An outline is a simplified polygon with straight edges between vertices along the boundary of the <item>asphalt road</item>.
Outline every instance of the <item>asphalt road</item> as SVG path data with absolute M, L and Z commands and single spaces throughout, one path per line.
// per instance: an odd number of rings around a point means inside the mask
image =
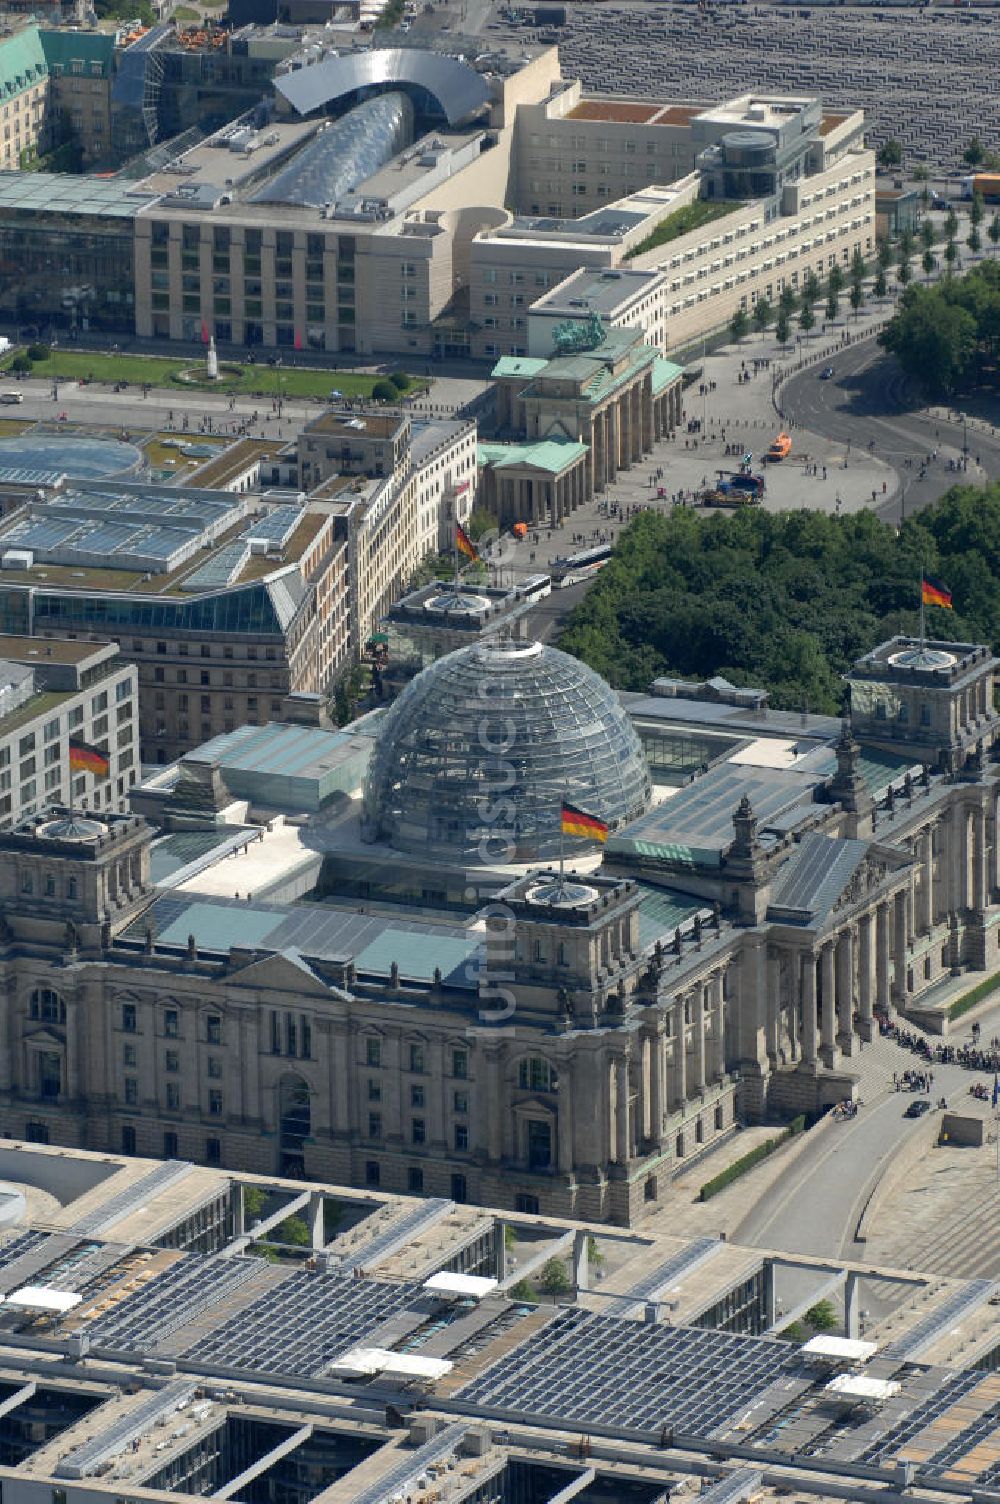
M 894 358 L 883 353 L 873 338 L 840 352 L 830 360 L 836 375 L 830 380 L 820 380 L 820 366 L 805 370 L 790 379 L 781 390 L 781 406 L 786 417 L 803 428 L 862 452 L 874 441 L 874 454 L 892 466 L 901 478 L 901 490 L 877 510 L 885 521 L 898 522 L 902 514 L 928 505 L 963 476 L 947 469 L 947 457 L 960 455 L 963 447 L 963 424 L 933 415 L 925 408 L 917 390 Z M 1000 478 L 1000 438 L 969 428 L 969 481 Z M 938 462 L 929 465 L 925 480 L 918 479 L 921 462 L 936 449 L 941 451 Z M 981 462 L 976 472 L 975 457 Z

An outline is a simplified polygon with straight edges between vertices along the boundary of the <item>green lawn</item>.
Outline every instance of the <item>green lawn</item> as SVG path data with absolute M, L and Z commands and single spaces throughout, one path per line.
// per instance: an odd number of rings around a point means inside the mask
M 716 219 L 733 212 L 742 205 L 735 201 L 698 199 L 681 207 L 665 218 L 646 239 L 625 254 L 627 260 L 655 249 Z
M 279 371 L 265 363 L 240 367 L 240 375 L 213 382 L 184 383 L 178 379 L 181 372 L 202 365 L 198 360 L 122 354 L 108 354 L 60 349 L 52 352 L 46 360 L 33 363 L 31 374 L 42 379 L 78 380 L 91 375 L 94 381 L 112 384 L 122 379 L 136 385 L 149 383 L 155 387 L 196 392 L 204 388 L 228 393 L 259 394 L 268 397 L 278 394 Z M 334 388 L 349 398 L 369 398 L 375 383 L 385 377 L 361 373 L 301 368 L 285 365 L 280 368 L 280 388 L 284 396 L 325 398 Z M 0 361 L 0 371 L 6 372 L 16 352 L 11 352 Z M 410 392 L 424 389 L 427 384 L 422 378 L 413 382 Z

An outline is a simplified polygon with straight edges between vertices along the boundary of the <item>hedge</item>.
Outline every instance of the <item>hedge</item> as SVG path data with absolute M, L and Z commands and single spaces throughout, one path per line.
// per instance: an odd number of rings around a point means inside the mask
M 950 1005 L 948 1012 L 948 1020 L 955 1020 L 970 1010 L 1000 986 L 1000 972 L 984 980 Z
M 700 1190 L 700 1200 L 705 1201 L 712 1198 L 771 1154 L 786 1140 L 804 1131 L 806 1124 L 805 1115 L 798 1115 L 779 1136 L 765 1141 L 731 1164 L 724 1170 L 703 1185 Z

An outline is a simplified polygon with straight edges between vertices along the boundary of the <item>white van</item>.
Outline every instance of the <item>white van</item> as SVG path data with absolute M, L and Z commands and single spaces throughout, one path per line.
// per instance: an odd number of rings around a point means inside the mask
M 0 404 L 8 405 L 21 404 L 23 401 L 23 394 L 19 391 L 11 390 L 0 391 Z

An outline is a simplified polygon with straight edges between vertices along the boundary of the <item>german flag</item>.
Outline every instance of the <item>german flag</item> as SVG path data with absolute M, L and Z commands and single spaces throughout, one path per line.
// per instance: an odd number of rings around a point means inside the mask
M 98 748 L 84 742 L 71 740 L 69 744 L 69 763 L 71 771 L 82 771 L 89 772 L 99 779 L 107 779 L 110 769 L 109 758 Z
M 598 818 L 563 800 L 561 811 L 561 829 L 563 834 L 605 842 L 609 832 L 609 826 Z
M 952 593 L 944 584 L 924 575 L 921 582 L 922 598 L 922 604 L 937 606 L 944 609 L 953 609 L 953 600 Z
M 480 562 L 480 556 L 477 549 L 460 523 L 456 523 L 456 547 L 459 552 L 472 562 Z

